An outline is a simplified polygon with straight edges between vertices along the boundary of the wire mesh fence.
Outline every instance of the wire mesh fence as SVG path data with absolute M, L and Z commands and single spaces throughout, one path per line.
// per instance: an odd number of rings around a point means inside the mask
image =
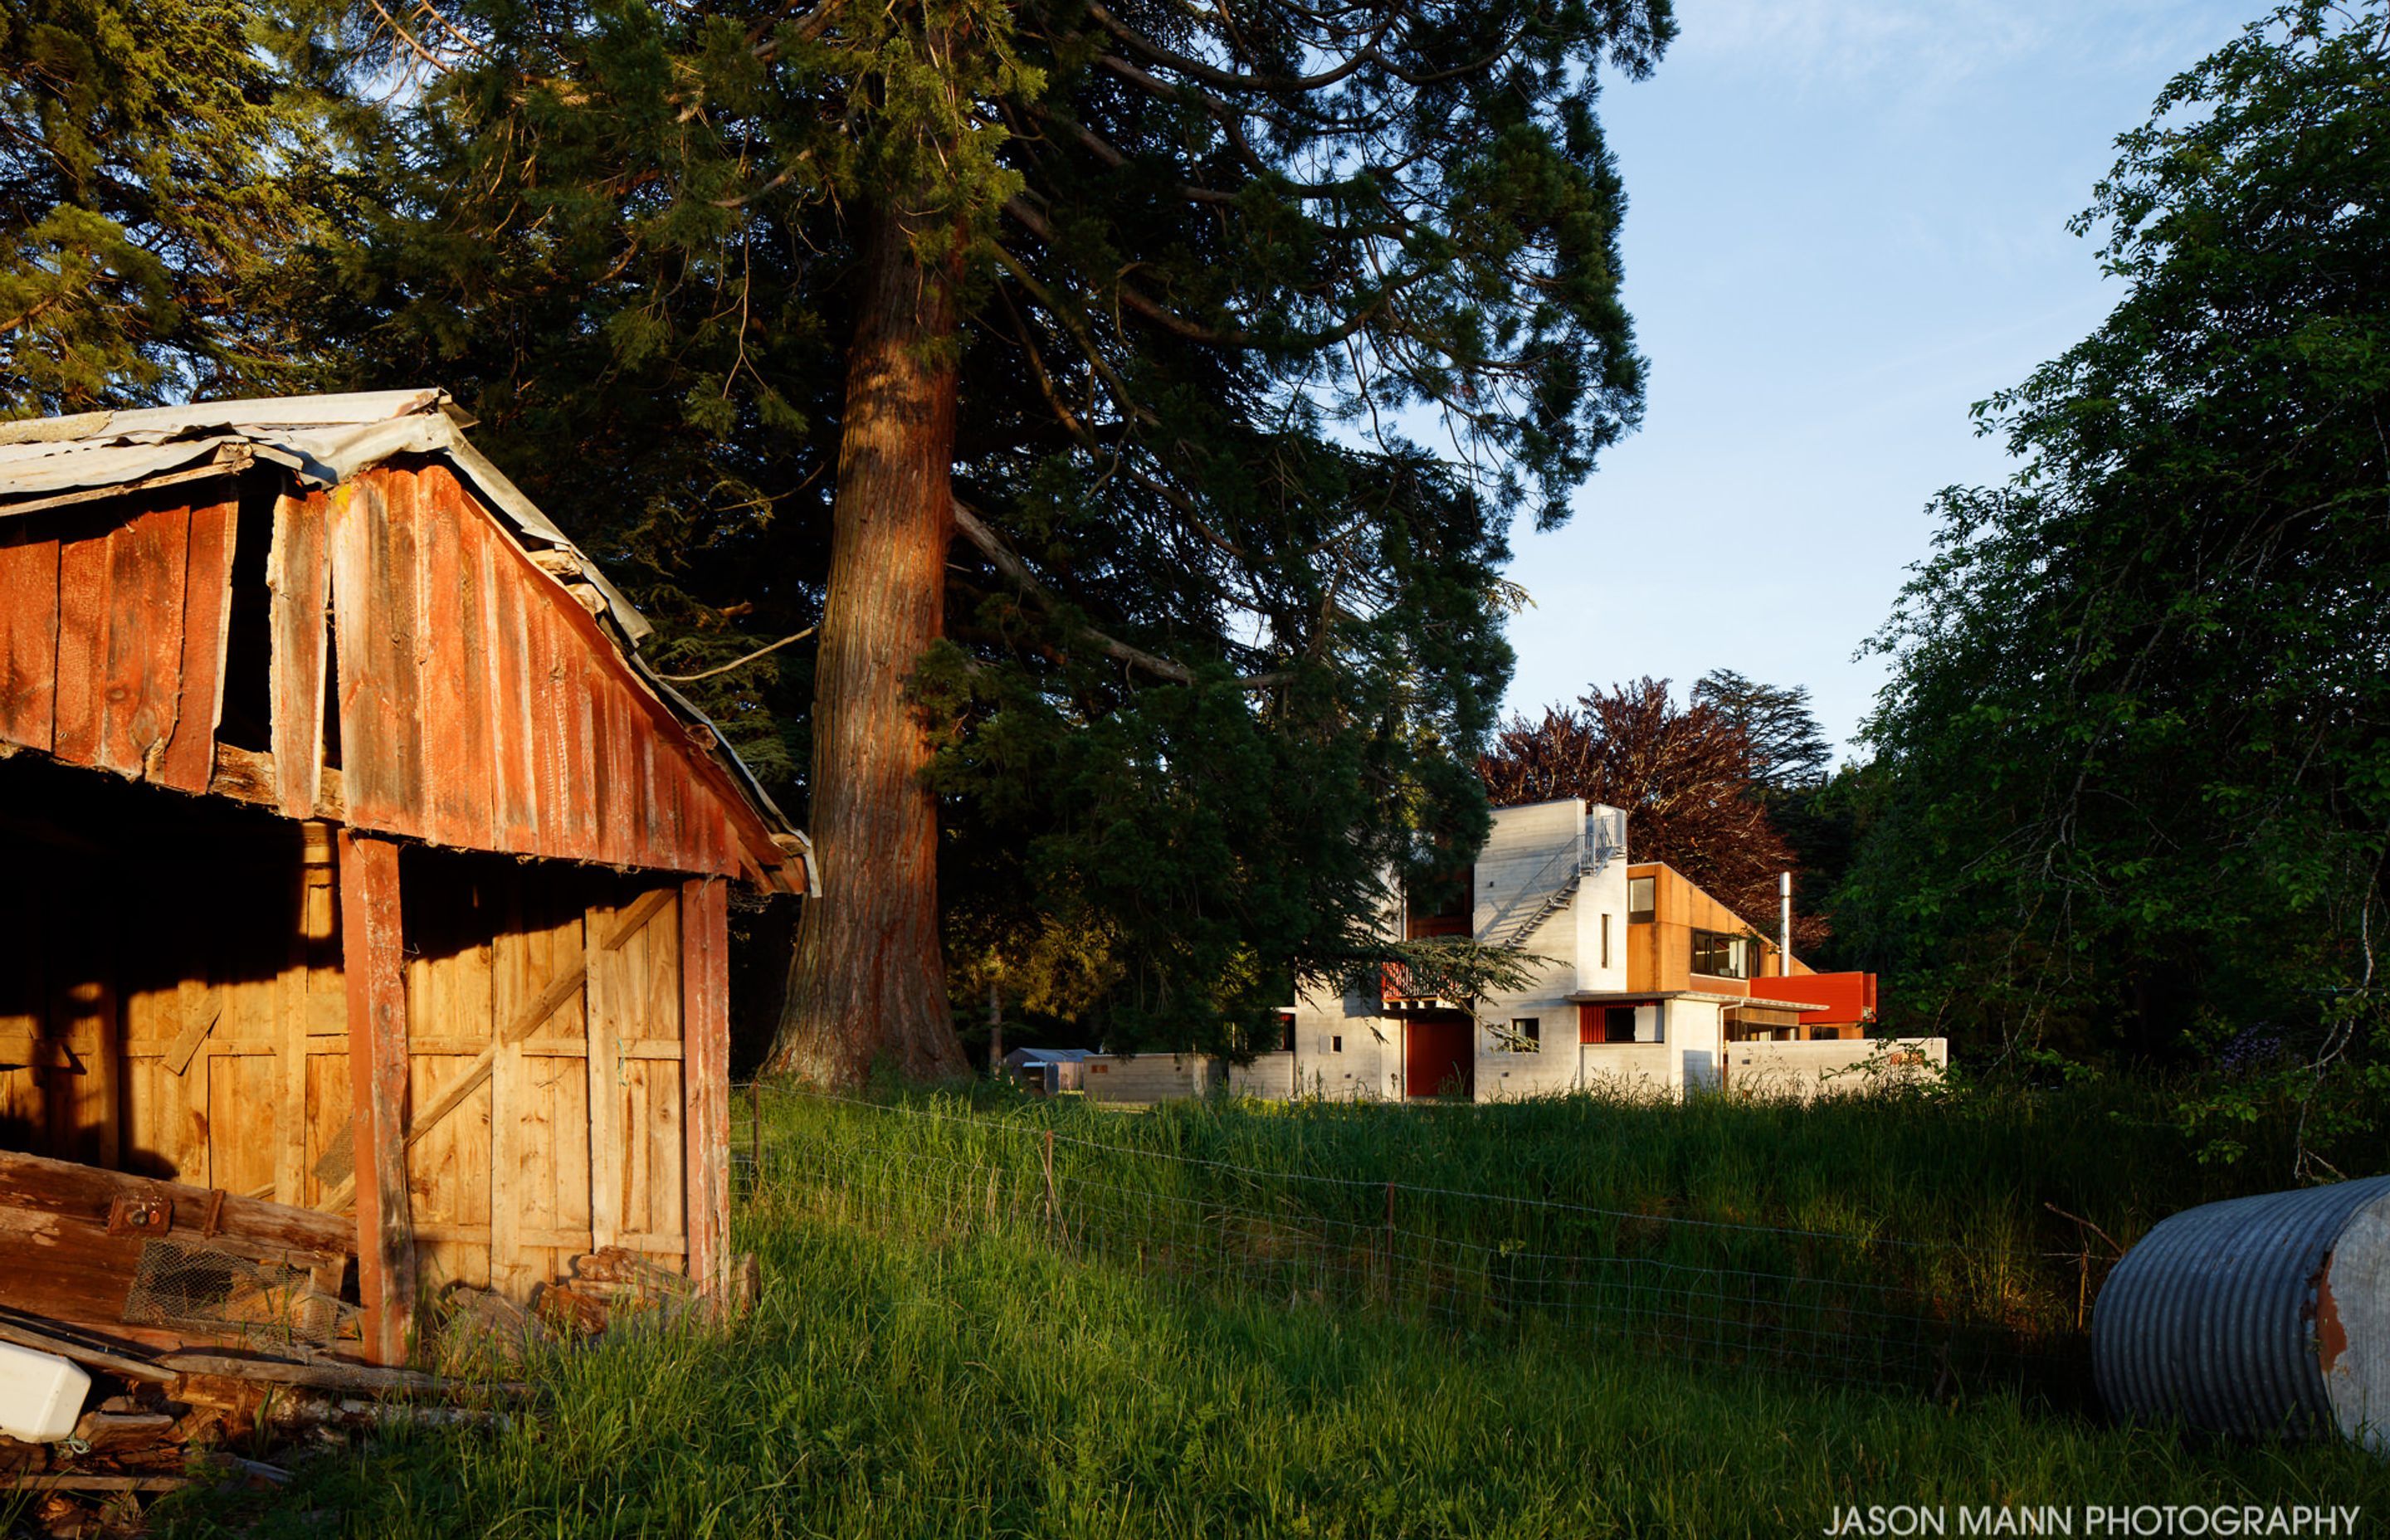
M 778 1089 L 739 1097 L 748 1121 L 733 1139 L 739 1190 L 751 1207 L 785 1218 L 944 1245 L 991 1236 L 1023 1240 L 1072 1259 L 1128 1268 L 1150 1286 L 1241 1303 L 1348 1312 L 1471 1335 L 1535 1332 L 1710 1366 L 1757 1367 L 1840 1382 L 1955 1394 L 2002 1385 L 2072 1397 L 2083 1378 L 2080 1334 L 2020 1319 L 2018 1279 L 2037 1260 L 1947 1245 L 1653 1214 L 1545 1200 L 1204 1160 L 1039 1126 L 1034 1120 L 835 1098 Z

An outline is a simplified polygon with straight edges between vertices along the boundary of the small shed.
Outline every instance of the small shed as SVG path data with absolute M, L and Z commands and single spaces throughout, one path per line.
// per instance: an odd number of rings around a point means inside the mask
M 524 1301 L 586 1251 L 621 1247 L 711 1288 L 726 1268 L 726 884 L 803 892 L 814 879 L 808 847 L 701 715 L 639 657 L 649 627 L 584 555 L 472 445 L 442 391 L 200 404 L 0 425 L 0 1152 L 1 1230 L 15 1229 L 0 1303 L 131 1335 L 115 1271 L 73 1264 L 72 1225 L 176 1222 L 193 1238 L 261 1203 L 352 1216 L 361 1354 L 397 1361 L 420 1292 L 453 1279 Z M 44 1217 L 28 1168 L 59 1161 L 122 1174 Z

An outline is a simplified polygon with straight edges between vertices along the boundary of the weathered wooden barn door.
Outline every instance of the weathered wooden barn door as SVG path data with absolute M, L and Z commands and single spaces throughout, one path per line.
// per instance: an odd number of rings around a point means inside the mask
M 416 850 L 405 862 L 409 1099 L 405 1158 L 421 1285 L 429 1290 L 453 1280 L 527 1299 L 533 1286 L 565 1272 L 573 1257 L 601 1246 L 625 1246 L 676 1268 L 687 1258 L 680 881 L 648 888 L 576 869 Z

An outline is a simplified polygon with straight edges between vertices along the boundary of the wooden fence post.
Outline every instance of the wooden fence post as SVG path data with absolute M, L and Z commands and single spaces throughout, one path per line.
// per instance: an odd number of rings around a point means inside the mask
M 1049 1128 L 1044 1131 L 1041 1144 L 1045 1204 L 1049 1238 L 1060 1241 L 1060 1213 L 1053 1161 L 1054 1132 Z

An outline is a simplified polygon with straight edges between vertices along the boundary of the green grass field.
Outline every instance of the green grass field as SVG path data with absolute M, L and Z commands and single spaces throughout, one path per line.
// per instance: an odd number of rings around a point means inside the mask
M 1984 1245 L 2006 1238 L 2024 1256 L 2075 1231 L 2039 1206 L 2061 1199 L 2124 1238 L 2170 1207 L 2255 1180 L 2176 1156 L 2126 1098 L 2063 1092 L 2032 1105 L 1647 1108 L 1585 1102 L 1489 1109 L 1172 1108 L 1151 1114 L 992 1099 L 938 1104 L 936 1119 L 777 1097 L 765 1102 L 765 1174 L 738 1220 L 767 1278 L 760 1307 L 727 1335 L 631 1334 L 541 1362 L 542 1412 L 499 1431 L 408 1431 L 305 1462 L 294 1487 L 271 1498 L 186 1495 L 160 1507 L 163 1533 L 405 1535 L 1761 1535 L 1819 1533 L 1847 1506 L 1909 1504 L 1956 1509 L 1988 1505 L 2337 1504 L 2390 1515 L 2390 1465 L 2338 1445 L 2236 1446 L 2109 1424 L 2078 1406 L 2001 1384 L 1875 1392 L 1795 1373 L 1692 1363 L 1651 1345 L 1592 1336 L 1533 1307 L 1422 1313 L 1415 1294 L 1253 1290 L 1251 1274 L 1190 1272 L 1152 1250 L 1060 1242 L 1040 1224 L 1042 1169 L 1003 1169 L 1032 1183 L 1026 1203 L 893 1205 L 872 1168 L 967 1170 L 971 1190 L 1056 1126 L 1063 1193 L 1137 1192 L 1142 1206 L 1232 1186 L 1251 1210 L 1298 1218 L 1350 1200 L 1292 1174 L 1401 1180 L 1600 1208 Z M 1420 1230 L 1518 1227 L 1525 1206 L 1420 1198 Z M 2025 1316 L 2071 1310 L 2075 1264 L 2053 1264 L 2018 1288 Z M 1636 1223 L 1575 1215 L 1565 1239 L 1638 1238 Z M 1800 1243 L 1754 1233 L 1734 1245 L 1792 1248 Z M 2180 1201 L 2129 1200 L 2174 1183 Z M 2061 1170 L 2096 1149 L 2099 1170 Z

